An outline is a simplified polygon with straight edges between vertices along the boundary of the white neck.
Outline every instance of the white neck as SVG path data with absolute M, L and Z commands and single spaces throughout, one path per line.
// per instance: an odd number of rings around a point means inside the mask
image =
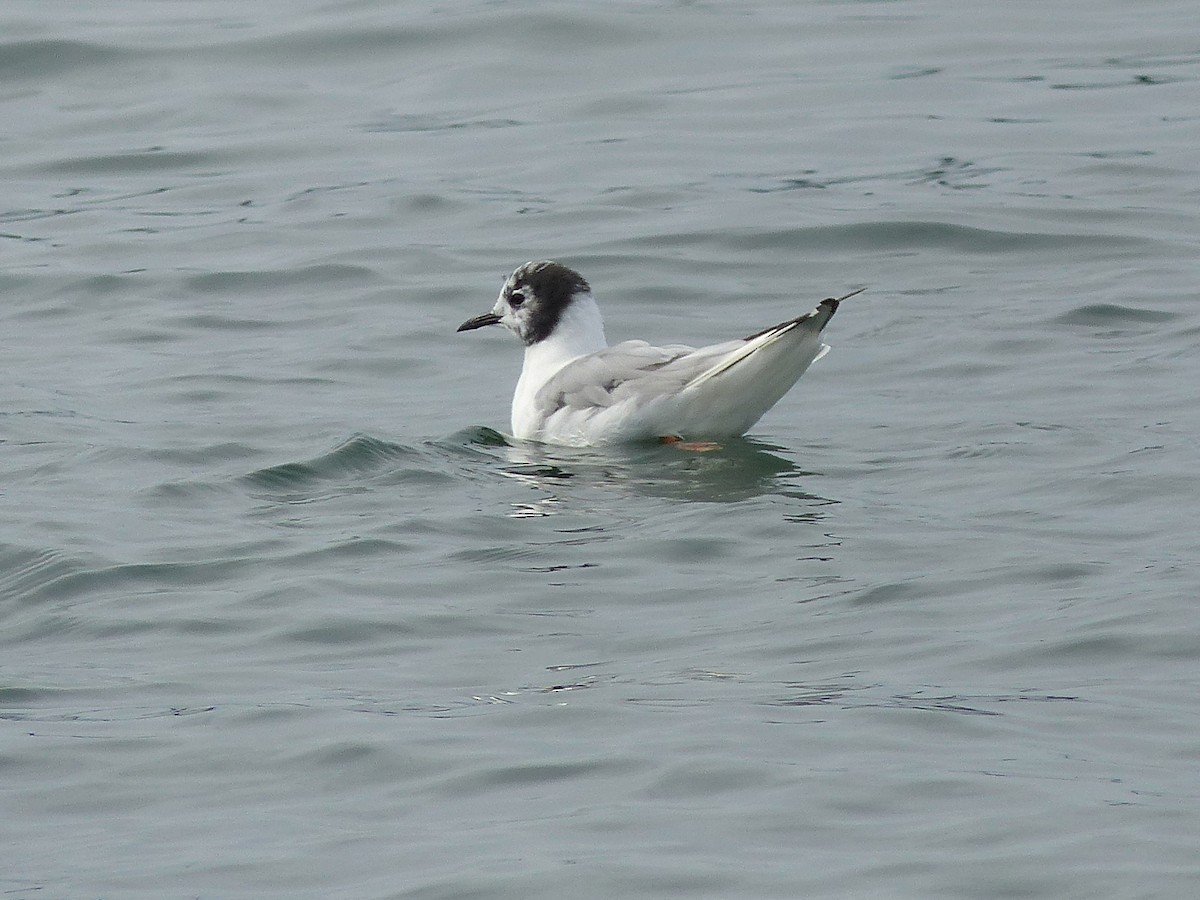
M 553 333 L 546 338 L 526 348 L 523 366 L 514 397 L 512 421 L 513 435 L 519 438 L 533 438 L 541 424 L 532 413 L 534 408 L 533 400 L 540 388 L 565 365 L 578 357 L 595 352 L 607 346 L 603 325 L 598 307 L 590 293 L 575 296 L 562 315 Z

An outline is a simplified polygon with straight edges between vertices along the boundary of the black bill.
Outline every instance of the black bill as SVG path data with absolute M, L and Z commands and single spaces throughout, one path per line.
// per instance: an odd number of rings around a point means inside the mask
M 501 317 L 493 312 L 489 312 L 470 319 L 461 324 L 456 331 L 461 332 L 475 329 L 486 326 L 497 324 L 501 321 Z

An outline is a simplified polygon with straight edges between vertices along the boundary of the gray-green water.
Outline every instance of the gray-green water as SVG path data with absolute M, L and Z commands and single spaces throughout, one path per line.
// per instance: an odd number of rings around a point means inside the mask
M 309 897 L 398 898 L 1193 897 L 1200 877 L 1200 622 L 1197 615 L 1199 56 L 1192 3 L 750 2 L 746 3 L 108 2 L 7 4 L 0 13 L 0 511 L 0 894 L 13 898 Z M 548 256 L 578 267 L 596 288 L 612 339 L 707 342 L 750 332 L 864 283 L 826 332 L 834 349 L 746 439 L 705 455 L 660 446 L 602 453 L 506 445 L 501 438 L 521 353 L 504 333 L 453 334 L 458 322 L 487 308 L 515 264 Z

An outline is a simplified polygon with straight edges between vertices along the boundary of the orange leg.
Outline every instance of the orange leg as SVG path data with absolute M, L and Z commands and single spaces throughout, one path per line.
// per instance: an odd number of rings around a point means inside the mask
M 721 449 L 721 444 L 709 441 L 686 441 L 681 437 L 677 435 L 665 435 L 659 437 L 659 442 L 663 444 L 672 445 L 679 449 L 694 452 L 708 452 Z

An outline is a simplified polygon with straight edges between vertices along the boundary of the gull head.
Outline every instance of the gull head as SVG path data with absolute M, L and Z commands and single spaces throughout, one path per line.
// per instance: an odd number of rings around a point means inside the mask
M 458 327 L 459 332 L 496 324 L 503 325 L 516 335 L 526 346 L 532 346 L 546 339 L 552 334 L 575 297 L 579 295 L 590 295 L 590 286 L 580 274 L 554 261 L 531 261 L 520 266 L 508 277 L 491 311 L 468 320 Z

